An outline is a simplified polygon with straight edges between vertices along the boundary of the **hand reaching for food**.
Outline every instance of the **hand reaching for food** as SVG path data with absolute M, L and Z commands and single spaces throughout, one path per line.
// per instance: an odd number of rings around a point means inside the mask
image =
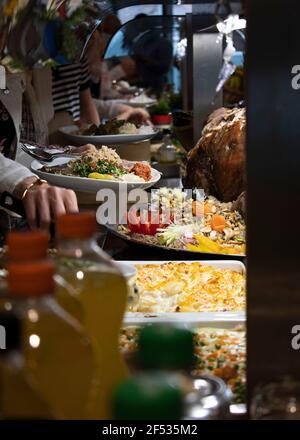
M 22 200 L 26 215 L 26 219 L 30 228 L 34 229 L 38 228 L 43 229 L 49 229 L 51 221 L 55 220 L 58 216 L 66 213 L 77 212 L 78 208 L 77 199 L 75 194 L 72 190 L 51 186 L 46 182 L 33 176 L 25 179 L 17 186 L 14 195 Z
M 68 148 L 68 152 L 75 154 L 81 155 L 84 153 L 90 152 L 91 153 L 95 152 L 97 150 L 95 146 L 96 145 L 90 144 L 89 143 L 81 146 L 69 146 Z
M 152 125 L 151 122 L 149 113 L 144 109 L 142 108 L 132 108 L 128 106 L 127 107 L 127 108 L 122 111 L 122 112 L 118 114 L 117 119 L 119 120 L 123 120 L 131 122 L 136 122 L 134 123 L 141 124 Z

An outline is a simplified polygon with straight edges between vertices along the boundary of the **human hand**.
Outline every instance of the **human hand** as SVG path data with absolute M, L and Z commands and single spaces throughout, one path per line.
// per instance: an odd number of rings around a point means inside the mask
M 47 183 L 39 184 L 31 186 L 38 178 L 32 177 L 24 180 L 17 188 L 17 192 L 22 195 L 27 188 L 29 188 L 23 199 L 23 204 L 25 211 L 28 224 L 31 229 L 48 229 L 52 220 L 56 220 L 57 217 L 65 213 L 77 212 L 78 208 L 77 199 L 75 194 L 72 190 L 51 186 Z
M 142 124 L 151 125 L 150 115 L 145 109 L 141 108 L 134 108 L 128 107 L 128 109 L 122 111 L 117 117 L 117 119 L 121 120 L 125 120 L 129 122 L 135 122 L 139 124 Z
M 78 146 L 70 146 L 68 151 L 73 154 L 80 154 L 80 155 L 84 153 L 90 152 L 92 153 L 96 151 L 97 150 L 95 146 L 96 145 L 90 144 L 84 144 L 86 145 Z

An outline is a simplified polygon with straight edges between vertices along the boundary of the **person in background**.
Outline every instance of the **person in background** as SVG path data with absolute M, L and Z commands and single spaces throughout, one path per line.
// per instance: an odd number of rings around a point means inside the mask
M 88 45 L 88 49 L 86 54 L 88 62 L 91 79 L 91 91 L 94 98 L 98 99 L 100 96 L 100 87 L 101 75 L 102 69 L 101 69 L 103 57 L 108 43 L 110 39 L 114 34 L 121 27 L 121 23 L 116 15 L 110 14 L 104 18 L 97 30 L 93 34 Z
M 65 140 L 58 130 L 62 126 L 77 124 L 80 127 L 92 124 L 100 125 L 100 118 L 92 98 L 90 87 L 90 75 L 87 61 L 85 58 L 82 62 L 75 64 L 60 65 L 52 69 L 52 97 L 54 113 L 54 117 L 49 124 L 49 142 L 63 145 Z
M 110 119 L 115 118 L 121 120 L 132 121 L 137 123 L 142 124 L 150 125 L 150 115 L 146 109 L 142 108 L 134 108 L 128 105 L 115 103 L 111 100 L 107 100 L 93 99 L 100 118 Z
M 58 129 L 64 126 L 76 124 L 80 127 L 85 127 L 91 124 L 99 125 L 102 118 L 115 118 L 129 120 L 134 119 L 142 122 L 150 120 L 150 116 L 142 109 L 132 109 L 128 106 L 123 106 L 116 105 L 112 102 L 108 103 L 92 99 L 90 84 L 90 74 L 87 57 L 81 63 L 61 65 L 52 69 L 52 96 L 54 115 L 48 126 L 50 144 L 58 144 L 63 145 L 67 142 Z
M 55 221 L 58 216 L 65 213 L 78 211 L 77 197 L 72 190 L 52 186 L 41 180 L 26 166 L 20 162 L 20 152 L 18 148 L 19 140 L 37 142 L 43 145 L 47 145 L 47 122 L 52 116 L 51 105 L 51 71 L 39 69 L 32 74 L 24 73 L 6 74 L 7 87 L 9 93 L 0 92 L 0 197 L 5 191 L 22 202 L 26 215 L 26 219 L 11 215 L 4 210 L 0 208 L 0 240 L 8 230 L 16 229 L 33 229 L 37 228 L 48 229 L 51 221 Z M 70 146 L 70 149 L 76 148 L 76 152 L 82 152 L 88 150 L 92 146 L 86 145 L 79 148 Z
M 0 227 L 2 237 L 6 231 L 16 228 L 26 229 L 28 226 L 33 229 L 37 228 L 48 229 L 51 221 L 60 215 L 69 212 L 74 212 L 78 211 L 77 199 L 75 193 L 70 190 L 49 185 L 46 181 L 41 180 L 27 168 L 14 160 L 16 152 L 16 134 L 14 126 L 14 121 L 0 99 L 0 125 L 1 129 L 0 164 L 0 194 L 7 192 L 22 201 L 26 216 L 26 222 L 20 220 L 19 218 L 10 216 L 7 212 L 0 210 Z
M 109 71 L 112 80 L 116 80 L 126 78 L 143 87 L 147 87 L 158 93 L 162 90 L 167 81 L 167 74 L 172 64 L 173 54 L 173 50 L 171 42 L 158 30 L 153 28 L 153 24 L 146 14 L 138 14 L 132 22 L 127 27 L 124 33 L 124 40 L 123 47 L 128 50 L 129 56 L 119 59 L 119 64 Z
M 150 114 L 143 108 L 133 108 L 129 105 L 116 103 L 111 99 L 106 100 L 94 98 L 93 101 L 96 107 L 100 121 L 102 118 L 108 119 L 115 118 L 128 121 L 132 120 L 142 123 L 150 124 Z M 101 58 L 101 34 L 97 29 L 92 36 L 86 52 L 86 57 L 91 79 L 91 89 L 95 91 L 95 87 L 99 89 L 102 72 L 102 65 L 103 61 Z M 110 79 L 109 86 L 112 92 L 112 84 Z M 97 90 L 96 94 L 98 97 L 99 93 Z
M 110 14 L 105 17 L 101 24 L 99 29 L 100 33 L 100 56 L 103 57 L 106 47 L 110 39 L 118 30 L 122 25 L 121 21 L 119 19 L 116 15 L 112 14 Z

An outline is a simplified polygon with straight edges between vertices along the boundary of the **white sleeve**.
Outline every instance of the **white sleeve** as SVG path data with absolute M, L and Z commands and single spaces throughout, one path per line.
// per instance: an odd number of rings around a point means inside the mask
M 34 176 L 36 175 L 24 166 L 10 159 L 6 158 L 0 153 L 0 193 L 6 191 L 12 194 L 18 184 L 28 177 Z

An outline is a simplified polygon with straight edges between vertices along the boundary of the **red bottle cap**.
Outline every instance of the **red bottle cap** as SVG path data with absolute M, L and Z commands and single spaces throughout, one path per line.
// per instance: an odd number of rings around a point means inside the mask
M 65 214 L 59 217 L 57 221 L 57 233 L 59 238 L 68 239 L 79 239 L 92 237 L 96 233 L 97 227 L 96 217 L 94 212 L 83 212 L 80 213 Z
M 54 275 L 54 270 L 55 268 L 53 263 L 49 261 L 42 261 L 34 263 L 9 263 L 7 266 L 8 273 L 7 280 L 8 291 L 11 296 L 26 297 L 37 297 L 53 293 L 55 288 Z
M 7 251 L 7 255 L 10 261 L 19 261 L 38 260 L 46 258 L 48 250 L 49 236 L 46 232 L 42 231 L 33 231 L 31 232 L 12 232 L 8 234 L 6 239 Z

